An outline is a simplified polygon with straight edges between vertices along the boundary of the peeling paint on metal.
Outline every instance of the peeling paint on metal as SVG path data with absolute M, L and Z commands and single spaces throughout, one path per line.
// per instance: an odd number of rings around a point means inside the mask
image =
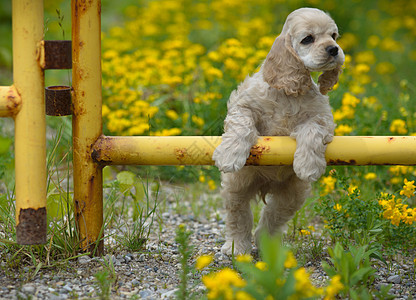
M 247 160 L 247 165 L 259 165 L 259 161 L 261 158 L 263 154 L 270 152 L 270 146 L 267 146 L 259 144 L 260 145 L 256 145 L 251 148 L 250 154 Z

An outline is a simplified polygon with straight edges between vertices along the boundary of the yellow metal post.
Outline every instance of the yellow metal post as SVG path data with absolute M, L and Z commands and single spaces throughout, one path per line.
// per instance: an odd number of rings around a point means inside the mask
M 20 96 L 17 92 L 16 88 L 12 85 L 13 86 L 0 86 L 0 117 L 13 117 L 17 114 L 20 109 L 21 104 L 21 100 Z
M 103 165 L 213 165 L 212 156 L 214 149 L 221 143 L 221 138 L 205 136 L 193 137 L 113 137 L 101 136 L 94 146 L 92 154 L 95 161 Z M 398 136 L 394 137 L 382 136 L 338 136 L 327 146 L 326 155 L 327 164 L 333 165 L 416 165 L 416 136 Z M 250 156 L 247 161 L 247 165 L 292 165 L 297 142 L 289 137 L 260 137 L 257 144 L 252 147 Z
M 101 254 L 103 250 L 103 242 L 101 238 L 103 221 L 103 203 L 102 168 L 91 159 L 92 146 L 102 133 L 102 123 L 101 108 L 102 104 L 101 91 L 101 3 L 97 0 L 86 1 L 72 0 L 72 26 L 73 90 L 73 152 L 74 184 L 74 200 L 77 224 L 82 246 L 84 251 L 92 251 L 97 250 L 96 254 Z
M 15 163 L 16 185 L 16 226 L 17 244 L 38 244 L 46 242 L 46 130 L 44 99 L 44 80 L 43 71 L 38 62 L 39 45 L 43 38 L 43 27 L 44 21 L 43 0 L 12 0 L 13 54 L 13 67 L 14 85 L 23 102 L 21 108 L 15 119 Z

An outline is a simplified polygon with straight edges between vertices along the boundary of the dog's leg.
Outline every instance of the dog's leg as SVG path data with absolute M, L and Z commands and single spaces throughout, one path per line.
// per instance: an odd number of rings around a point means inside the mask
M 250 253 L 252 248 L 252 236 L 253 216 L 250 207 L 250 200 L 254 195 L 254 191 L 247 186 L 243 187 L 238 185 L 244 184 L 244 179 L 240 174 L 232 173 L 227 174 L 223 174 L 222 187 L 223 185 L 222 195 L 225 201 L 226 215 L 226 243 L 221 247 L 221 252 L 228 255 L 232 255 L 234 248 L 234 255 L 237 255 L 245 253 Z
M 215 161 L 215 165 L 223 172 L 234 172 L 239 170 L 244 166 L 249 155 L 252 146 L 257 142 L 258 136 L 254 121 L 250 110 L 245 108 L 237 107 L 233 107 L 228 113 L 225 122 L 225 131 L 222 137 L 222 143 L 214 150 L 213 159 Z
M 298 126 L 291 136 L 295 138 L 297 145 L 294 157 L 293 168 L 297 176 L 302 180 L 310 182 L 317 181 L 325 171 L 326 167 L 325 153 L 327 144 L 333 140 L 333 131 L 335 126 L 331 115 L 322 117 L 318 116 L 310 121 Z
M 309 195 L 311 188 L 311 184 L 308 182 L 300 180 L 297 176 L 293 175 L 290 179 L 273 187 L 267 198 L 267 204 L 263 207 L 258 227 L 255 232 L 255 241 L 258 246 L 260 235 L 264 232 L 268 233 L 271 235 L 278 233 L 282 233 L 286 228 L 286 224 L 301 207 L 306 199 Z

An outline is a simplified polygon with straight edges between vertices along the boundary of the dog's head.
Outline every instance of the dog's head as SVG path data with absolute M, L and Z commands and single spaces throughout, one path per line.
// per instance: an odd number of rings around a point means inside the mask
M 343 52 L 336 42 L 338 35 L 338 29 L 336 24 L 327 14 L 320 10 L 311 8 L 301 8 L 293 12 L 288 16 L 281 33 L 276 39 L 263 65 L 263 76 L 265 81 L 271 86 L 278 89 L 283 89 L 286 94 L 296 96 L 305 94 L 312 84 L 310 72 L 317 71 L 323 71 L 318 80 L 321 94 L 327 94 L 337 82 L 345 57 Z

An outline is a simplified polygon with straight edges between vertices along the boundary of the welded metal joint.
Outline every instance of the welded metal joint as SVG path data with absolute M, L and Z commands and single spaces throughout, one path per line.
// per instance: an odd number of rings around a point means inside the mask
M 40 61 L 40 65 L 44 70 L 49 69 L 72 69 L 72 40 L 44 40 L 40 42 L 40 55 L 39 59 Z
M 12 117 L 16 115 L 19 111 L 20 110 L 22 101 L 20 96 L 17 90 L 14 85 L 10 86 L 0 86 L 0 117 Z
M 47 223 L 46 212 L 46 208 L 45 207 L 41 208 L 35 209 L 32 208 L 20 209 L 19 219 L 19 223 L 16 227 L 16 233 L 17 243 L 21 245 L 29 245 L 42 244 L 46 243 Z

